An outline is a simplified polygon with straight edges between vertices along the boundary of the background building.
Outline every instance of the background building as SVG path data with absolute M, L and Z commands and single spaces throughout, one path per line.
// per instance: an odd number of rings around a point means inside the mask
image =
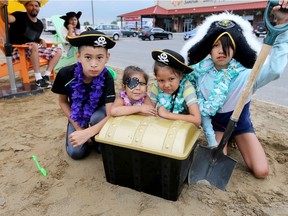
M 143 9 L 120 15 L 117 16 L 120 17 L 121 26 L 125 26 L 129 20 L 133 20 L 133 22 L 136 22 L 135 28 L 143 28 L 143 20 L 149 18 L 152 20 L 152 25 L 163 28 L 164 30 L 176 32 L 183 32 L 188 31 L 194 28 L 202 22 L 204 18 L 212 13 L 217 13 L 225 11 L 233 11 L 233 13 L 242 16 L 249 21 L 255 27 L 258 22 L 263 20 L 263 14 L 268 1 L 256 0 L 248 2 L 247 1 L 227 0 L 158 0 L 155 5 L 155 6 Z

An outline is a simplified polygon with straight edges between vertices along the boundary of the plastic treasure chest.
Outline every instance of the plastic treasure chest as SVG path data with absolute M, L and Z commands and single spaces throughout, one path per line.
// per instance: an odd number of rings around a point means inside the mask
M 177 200 L 183 188 L 192 159 L 192 151 L 200 134 L 200 129 L 191 123 L 179 120 L 175 121 L 156 117 L 136 115 L 118 117 L 110 117 L 100 132 L 94 139 L 101 144 L 101 148 L 106 178 L 108 182 L 130 188 L 170 200 Z

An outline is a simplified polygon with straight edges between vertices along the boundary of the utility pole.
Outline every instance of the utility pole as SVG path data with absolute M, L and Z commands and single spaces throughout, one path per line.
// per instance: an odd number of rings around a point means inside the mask
M 94 28 L 94 13 L 93 0 L 91 0 L 92 16 L 92 24 Z

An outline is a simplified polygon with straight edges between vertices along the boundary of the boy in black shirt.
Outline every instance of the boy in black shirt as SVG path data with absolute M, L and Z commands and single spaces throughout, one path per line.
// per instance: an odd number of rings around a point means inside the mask
M 52 92 L 59 94 L 59 105 L 69 120 L 67 128 L 66 145 L 66 149 L 69 156 L 74 159 L 80 159 L 86 156 L 88 152 L 87 142 L 97 134 L 105 123 L 110 115 L 111 106 L 115 99 L 115 91 L 113 78 L 105 66 L 110 57 L 108 50 L 114 47 L 115 42 L 103 33 L 98 31 L 86 31 L 75 37 L 67 37 L 71 45 L 78 47 L 78 51 L 77 55 L 78 61 L 76 64 L 62 68 L 58 73 L 52 88 Z

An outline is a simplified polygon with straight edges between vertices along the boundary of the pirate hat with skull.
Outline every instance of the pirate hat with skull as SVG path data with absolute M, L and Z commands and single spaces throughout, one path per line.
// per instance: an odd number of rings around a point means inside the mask
M 176 52 L 168 49 L 163 49 L 165 50 L 156 50 L 152 51 L 152 58 L 156 61 L 162 63 L 175 69 L 186 74 L 187 74 L 193 71 L 193 69 L 186 65 L 184 60 L 183 56 Z
M 86 31 L 82 32 L 79 36 L 73 37 L 68 36 L 68 40 L 71 45 L 76 47 L 87 46 L 102 47 L 108 49 L 110 49 L 114 47 L 116 43 L 116 42 L 102 32 L 94 30 L 90 31 Z

